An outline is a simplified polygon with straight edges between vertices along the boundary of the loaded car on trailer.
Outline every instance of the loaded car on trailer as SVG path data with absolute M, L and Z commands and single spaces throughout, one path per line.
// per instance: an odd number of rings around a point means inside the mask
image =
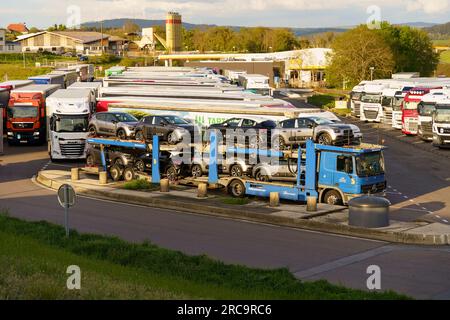
M 89 133 L 93 136 L 101 135 L 102 136 L 115 136 L 122 140 L 134 137 L 135 133 L 135 128 L 139 121 L 133 116 L 127 113 L 121 112 L 100 112 L 93 115 L 89 123 Z

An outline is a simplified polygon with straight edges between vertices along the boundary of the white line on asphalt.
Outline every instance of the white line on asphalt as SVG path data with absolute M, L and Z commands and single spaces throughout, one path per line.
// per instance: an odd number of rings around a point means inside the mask
M 449 221 L 445 219 L 442 219 L 443 222 L 448 223 Z
M 391 208 L 400 209 L 402 209 L 410 211 L 425 212 L 423 211 L 427 212 L 432 213 L 434 212 L 427 211 L 427 209 L 424 210 L 420 208 L 417 209 L 413 208 L 406 207 L 396 206 L 391 206 Z

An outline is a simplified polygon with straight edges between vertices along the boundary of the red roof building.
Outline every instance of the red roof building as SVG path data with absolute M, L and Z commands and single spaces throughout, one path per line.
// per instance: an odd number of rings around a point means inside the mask
M 7 26 L 7 30 L 9 30 L 11 32 L 24 33 L 28 33 L 29 31 L 29 30 L 24 23 L 17 23 L 15 24 L 10 24 Z

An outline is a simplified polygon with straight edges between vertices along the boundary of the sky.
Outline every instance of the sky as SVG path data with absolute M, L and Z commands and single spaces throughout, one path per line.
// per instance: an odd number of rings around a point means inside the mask
M 183 21 L 198 24 L 209 24 L 243 26 L 296 27 L 331 27 L 350 26 L 375 20 L 386 20 L 394 23 L 417 22 L 427 22 L 442 23 L 450 21 L 450 0 L 18 0 L 14 1 L 6 0 L 0 0 L 2 4 L 0 8 L 0 27 L 6 27 L 9 23 L 18 22 L 25 22 L 30 27 L 45 28 L 56 23 L 71 25 L 80 22 L 96 21 L 117 18 L 165 19 L 165 13 L 169 11 L 179 11 L 183 17 Z

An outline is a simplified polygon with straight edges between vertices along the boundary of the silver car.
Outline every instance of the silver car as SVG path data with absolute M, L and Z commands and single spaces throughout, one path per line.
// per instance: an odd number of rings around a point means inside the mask
M 218 165 L 218 169 L 219 173 L 225 174 L 236 177 L 240 177 L 248 174 L 249 176 L 252 172 L 252 165 L 247 162 L 244 158 L 238 157 L 228 157 L 225 159 L 219 160 Z M 209 165 L 209 154 L 203 154 L 203 156 L 195 157 L 194 158 L 190 167 L 190 175 L 195 178 L 200 177 L 208 173 Z
M 303 144 L 309 139 L 313 139 L 314 142 L 326 145 L 357 145 L 361 143 L 362 138 L 362 134 L 360 130 L 357 126 L 351 124 L 337 123 L 330 121 L 330 120 L 318 117 L 303 117 L 299 118 L 285 120 L 279 123 L 277 128 L 272 132 L 272 147 L 282 149 L 287 146 Z
M 267 162 L 261 162 L 254 166 L 252 172 L 252 176 L 255 180 L 268 182 L 271 181 L 288 181 L 293 182 L 297 181 L 297 173 L 298 169 L 297 160 L 293 159 L 291 160 L 293 161 L 274 159 L 273 161 Z M 305 168 L 301 168 L 301 179 L 304 179 L 304 172 Z
M 120 139 L 134 138 L 135 134 L 135 128 L 139 121 L 133 116 L 127 113 L 119 112 L 101 112 L 93 115 L 89 123 L 89 131 L 90 135 L 95 136 L 116 136 Z

